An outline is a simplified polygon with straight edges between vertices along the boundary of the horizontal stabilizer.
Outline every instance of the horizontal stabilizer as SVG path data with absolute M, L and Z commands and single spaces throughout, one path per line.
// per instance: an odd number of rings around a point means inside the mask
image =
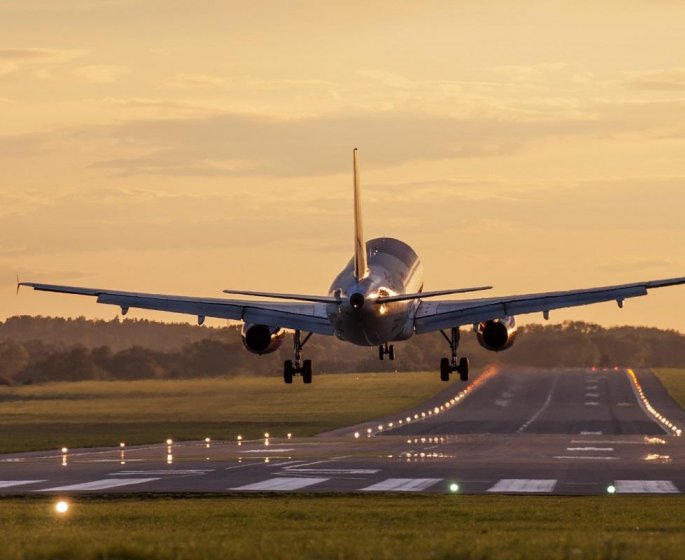
M 402 294 L 391 296 L 381 296 L 376 299 L 376 303 L 381 304 L 402 301 L 447 295 L 460 293 L 464 293 L 480 291 L 492 289 L 492 286 L 479 286 L 481 287 L 476 287 L 424 292 L 408 294 Z
M 278 293 L 236 290 L 223 290 L 224 293 L 235 295 L 240 295 L 256 297 L 260 297 L 298 301 L 302 301 L 318 303 L 340 303 L 341 301 L 339 297 L 329 296 L 322 296 Z

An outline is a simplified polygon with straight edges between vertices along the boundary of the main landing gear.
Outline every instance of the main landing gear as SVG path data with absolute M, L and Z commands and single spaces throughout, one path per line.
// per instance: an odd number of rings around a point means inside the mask
M 378 349 L 379 353 L 379 359 L 384 361 L 384 356 L 387 355 L 389 360 L 394 360 L 395 356 L 394 349 L 394 345 L 390 345 L 389 346 L 387 342 L 382 345 L 379 345 Z
M 459 328 L 452 328 L 450 337 L 442 329 L 440 332 L 447 341 L 451 349 L 451 359 L 446 358 L 442 358 L 440 364 L 440 379 L 443 381 L 449 381 L 450 375 L 453 371 L 459 373 L 460 381 L 468 381 L 469 367 L 469 363 L 468 358 L 463 357 L 457 361 L 457 353 L 460 337 Z
M 313 333 L 308 333 L 304 340 L 301 339 L 301 331 L 296 330 L 294 337 L 294 346 L 295 360 L 286 360 L 284 363 L 283 377 L 286 384 L 292 384 L 294 375 L 301 374 L 304 384 L 312 384 L 312 364 L 311 360 L 301 360 L 301 355 L 302 349 Z

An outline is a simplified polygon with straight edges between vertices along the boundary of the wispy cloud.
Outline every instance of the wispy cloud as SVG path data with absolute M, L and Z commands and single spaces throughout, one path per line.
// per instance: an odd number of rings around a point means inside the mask
M 73 70 L 73 74 L 80 78 L 92 83 L 113 83 L 118 81 L 124 76 L 131 72 L 130 68 L 124 65 L 106 64 L 96 64 L 77 67 Z
M 630 78 L 625 81 L 625 85 L 632 89 L 650 91 L 675 91 L 679 92 L 685 90 L 685 67 L 673 68 L 631 73 Z
M 48 64 L 62 64 L 86 55 L 88 51 L 73 49 L 69 50 L 62 49 L 40 48 L 6 47 L 0 49 L 0 76 L 11 74 L 18 71 L 24 67 Z

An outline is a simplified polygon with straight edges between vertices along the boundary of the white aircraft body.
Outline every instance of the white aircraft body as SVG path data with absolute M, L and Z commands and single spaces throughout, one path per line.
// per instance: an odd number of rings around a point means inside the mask
M 487 290 L 490 286 L 423 292 L 423 271 L 419 257 L 406 243 L 393 238 L 378 238 L 365 241 L 362 227 L 357 150 L 353 151 L 354 188 L 354 256 L 334 280 L 327 296 L 318 296 L 231 290 L 224 290 L 229 294 L 291 301 L 280 302 L 175 296 L 26 282 L 18 283 L 39 290 L 97 297 L 97 302 L 119 306 L 125 315 L 130 307 L 196 315 L 200 324 L 208 317 L 243 321 L 242 336 L 246 349 L 259 355 L 274 352 L 283 342 L 286 329 L 294 330 L 294 360 L 285 361 L 283 372 L 285 383 L 292 383 L 294 375 L 301 374 L 305 384 L 313 381 L 311 360 L 302 360 L 302 349 L 312 334 L 332 336 L 359 346 L 378 346 L 379 358 L 394 359 L 394 348 L 389 342 L 405 340 L 416 334 L 440 331 L 450 346 L 451 356 L 442 358 L 440 364 L 440 379 L 448 381 L 451 373 L 457 372 L 463 381 L 468 380 L 468 359 L 457 359 L 460 326 L 473 325 L 479 343 L 488 350 L 499 351 L 509 348 L 516 338 L 515 315 L 540 312 L 547 318 L 551 310 L 615 300 L 621 308 L 627 298 L 647 295 L 647 289 L 684 284 L 685 277 L 567 291 L 473 299 L 428 301 L 435 296 Z

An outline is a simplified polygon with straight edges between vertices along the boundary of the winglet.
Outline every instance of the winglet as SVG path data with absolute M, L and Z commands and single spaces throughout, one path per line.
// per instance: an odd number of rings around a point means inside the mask
M 16 295 L 18 295 L 21 285 L 22 285 L 19 278 L 19 276 L 17 273 L 16 278 L 16 283 L 17 281 L 16 290 Z
M 354 148 L 353 153 L 354 194 L 354 225 L 355 229 L 354 238 L 355 245 L 354 258 L 354 276 L 357 281 L 361 280 L 368 274 L 367 253 L 366 244 L 363 233 L 359 174 L 357 152 L 357 148 Z

